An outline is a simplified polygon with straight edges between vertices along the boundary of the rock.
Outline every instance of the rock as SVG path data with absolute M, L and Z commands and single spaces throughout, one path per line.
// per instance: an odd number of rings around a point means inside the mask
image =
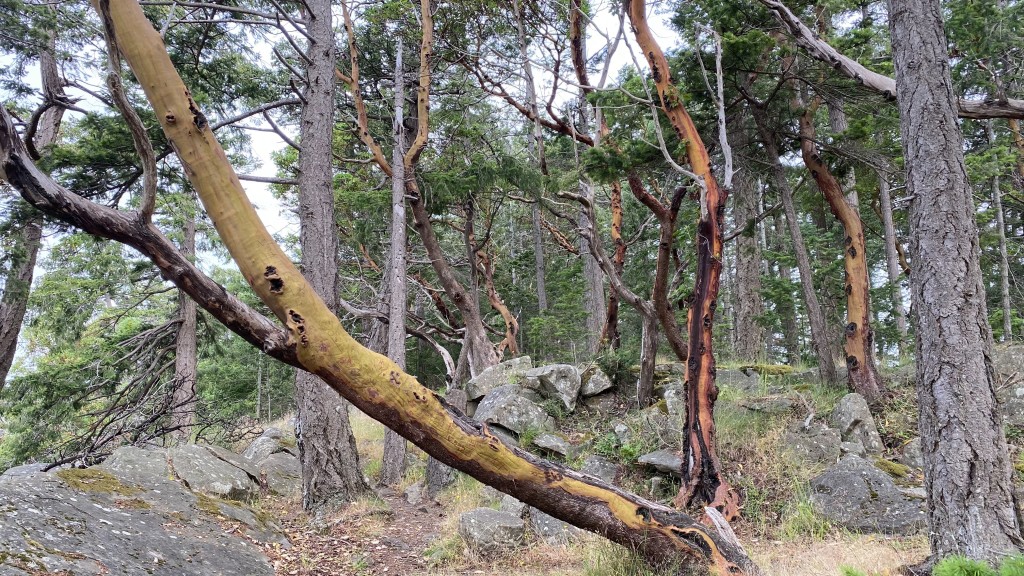
M 583 398 L 583 403 L 588 409 L 605 414 L 615 411 L 618 407 L 618 400 L 616 396 L 613 392 L 608 392 L 589 397 Z
M 840 445 L 840 451 L 843 456 L 850 454 L 861 457 L 866 457 L 867 455 L 865 448 L 859 441 L 854 441 L 852 442 L 842 442 Z
M 133 446 L 123 446 L 114 450 L 112 454 L 102 463 L 98 467 L 112 473 L 122 480 L 142 485 L 151 485 L 161 482 L 166 482 L 173 479 L 168 466 L 167 455 L 163 449 L 146 449 Z
M 798 399 L 783 395 L 772 395 L 762 397 L 741 399 L 738 403 L 738 405 L 748 410 L 761 413 L 773 415 L 787 414 L 795 409 L 800 404 Z
M 419 504 L 423 498 L 423 482 L 417 482 L 404 489 L 404 496 L 408 504 L 415 506 Z
M 267 487 L 271 493 L 286 496 L 300 495 L 302 491 L 302 480 L 301 463 L 298 458 L 286 452 L 277 452 L 263 459 L 258 468 L 260 473 L 266 480 Z
M 489 425 L 488 429 L 490 433 L 497 437 L 508 446 L 520 447 L 515 434 L 511 431 L 499 425 Z
M 122 575 L 148 574 L 156 576 L 202 576 L 236 574 L 272 576 L 275 572 L 259 549 L 240 537 L 229 534 L 210 517 L 197 514 L 190 516 L 166 513 L 147 505 L 147 489 L 119 483 L 110 471 L 94 468 L 83 470 L 67 470 L 64 478 L 52 473 L 27 474 L 0 480 L 0 574 L 55 573 L 83 575 L 117 574 Z M 87 486 L 87 492 L 72 485 Z M 81 479 L 103 482 L 84 483 Z
M 716 384 L 721 388 L 728 388 L 735 389 L 745 394 L 754 394 L 758 392 L 761 386 L 760 377 L 758 373 L 752 370 L 743 371 L 737 370 L 727 370 L 723 369 L 716 372 Z
M 920 470 L 923 469 L 924 463 L 920 437 L 916 437 L 903 445 L 899 462 L 911 468 Z
M 219 446 L 211 445 L 202 445 L 202 447 L 209 451 L 215 456 L 221 460 L 243 471 L 250 476 L 253 481 L 259 482 L 260 472 L 255 463 L 249 459 L 239 455 Z
M 12 467 L 6 470 L 0 475 L 0 479 L 5 479 L 9 480 L 21 477 L 34 475 L 43 471 L 50 464 L 46 463 L 31 463 Z
M 651 467 L 661 472 L 669 473 L 681 477 L 682 471 L 682 459 L 678 454 L 672 451 L 663 449 L 640 456 L 638 460 L 639 464 Z
M 883 445 L 867 403 L 861 395 L 854 393 L 845 395 L 838 403 L 831 414 L 831 421 L 833 426 L 838 429 L 844 442 L 860 441 L 868 455 L 881 455 Z
M 520 395 L 521 389 L 518 385 L 506 385 L 491 390 L 480 403 L 474 415 L 474 419 L 480 422 L 499 425 L 518 434 L 522 433 L 529 429 L 538 430 L 550 430 L 554 428 L 554 420 L 538 405 Z
M 551 433 L 546 433 L 538 436 L 533 440 L 533 444 L 538 447 L 549 451 L 564 457 L 568 456 L 572 446 L 564 439 Z
M 524 539 L 526 528 L 522 518 L 511 513 L 487 508 L 480 508 L 464 513 L 459 519 L 459 533 L 471 551 L 478 556 L 485 557 L 509 550 L 519 545 Z
M 631 438 L 631 433 L 629 427 L 625 423 L 619 422 L 613 426 L 613 431 L 620 445 L 628 444 Z
M 258 487 L 248 473 L 215 456 L 214 453 L 202 446 L 190 444 L 168 449 L 168 457 L 175 476 L 184 482 L 189 489 L 220 498 L 235 500 L 251 500 L 257 493 Z
M 671 363 L 656 364 L 654 372 L 655 379 L 661 380 L 676 377 L 685 377 L 686 373 L 686 368 L 685 364 L 678 362 L 669 362 Z
M 593 396 L 612 389 L 614 386 L 609 377 L 599 368 L 595 366 L 584 371 L 581 378 L 582 383 L 579 395 L 585 398 Z
M 476 401 L 488 394 L 493 389 L 513 383 L 521 375 L 532 367 L 532 362 L 529 356 L 521 356 L 488 368 L 467 383 L 467 400 Z
M 616 464 L 600 456 L 592 455 L 588 455 L 580 469 L 581 472 L 595 476 L 611 484 L 614 484 L 621 468 Z
M 849 455 L 844 457 L 835 465 L 811 480 L 811 501 L 816 511 L 837 525 L 854 531 L 904 535 L 915 534 L 926 526 L 925 506 L 921 500 L 904 495 L 893 481 L 891 477 L 860 457 Z
M 571 539 L 576 537 L 583 531 L 539 510 L 531 507 L 529 510 L 529 518 L 530 528 L 541 540 L 550 545 L 564 545 L 569 543 Z
M 799 426 L 787 432 L 784 437 L 784 448 L 797 457 L 806 462 L 815 463 L 833 464 L 839 459 L 841 439 L 838 431 L 828 427 L 822 423 L 812 423 L 806 430 Z
M 665 407 L 670 418 L 677 419 L 685 418 L 686 402 L 685 394 L 681 382 L 677 385 L 668 386 L 663 393 L 663 398 L 665 402 Z
M 577 400 L 581 387 L 581 377 L 575 366 L 564 364 L 554 364 L 531 369 L 524 373 L 524 387 L 537 390 L 546 398 L 556 398 L 562 402 L 568 412 L 573 412 L 576 407 Z
M 523 518 L 527 511 L 528 506 L 524 503 L 510 495 L 502 495 L 499 510 L 510 513 L 518 517 Z
M 278 452 L 287 451 L 298 457 L 297 450 L 294 446 L 286 445 L 283 441 L 283 433 L 279 430 L 275 428 L 268 428 L 262 435 L 254 440 L 246 449 L 242 454 L 243 457 L 257 464 L 270 455 Z
M 665 478 L 658 476 L 652 476 L 650 479 L 650 492 L 652 497 L 656 498 L 665 484 Z
M 1000 411 L 1003 414 L 1004 424 L 1017 427 L 1024 427 L 1024 385 L 1017 385 L 999 389 L 997 392 L 997 397 L 999 401 Z
M 249 507 L 234 501 L 216 501 L 208 499 L 204 500 L 200 498 L 200 505 L 205 511 L 241 523 L 244 527 L 244 532 L 254 539 L 264 543 L 278 544 L 285 548 L 290 548 L 291 544 L 288 540 L 279 526 L 271 521 L 260 517 Z

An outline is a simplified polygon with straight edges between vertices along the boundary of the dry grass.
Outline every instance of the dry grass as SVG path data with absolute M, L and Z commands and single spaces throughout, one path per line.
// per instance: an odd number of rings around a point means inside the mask
M 753 558 L 769 576 L 823 576 L 838 575 L 842 566 L 856 569 L 866 574 L 882 576 L 896 576 L 899 566 L 918 563 L 928 554 L 928 544 L 925 537 L 901 538 L 888 538 L 876 535 L 842 533 L 831 536 L 825 540 L 805 539 L 782 541 L 744 542 Z

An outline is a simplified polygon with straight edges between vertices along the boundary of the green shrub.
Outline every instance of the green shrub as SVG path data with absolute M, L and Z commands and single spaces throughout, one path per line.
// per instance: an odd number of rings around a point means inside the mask
M 939 562 L 933 569 L 932 576 L 997 576 L 996 571 L 992 569 L 989 565 L 983 562 L 969 559 L 962 556 L 950 556 Z

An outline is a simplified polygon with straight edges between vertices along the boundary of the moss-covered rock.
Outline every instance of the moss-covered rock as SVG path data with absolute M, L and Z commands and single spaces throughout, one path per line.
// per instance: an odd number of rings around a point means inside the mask
M 111 473 L 95 468 L 87 468 L 85 469 L 68 469 L 59 471 L 56 475 L 64 481 L 69 487 L 82 492 L 112 494 L 127 496 L 138 494 L 142 492 L 140 488 L 124 484 Z

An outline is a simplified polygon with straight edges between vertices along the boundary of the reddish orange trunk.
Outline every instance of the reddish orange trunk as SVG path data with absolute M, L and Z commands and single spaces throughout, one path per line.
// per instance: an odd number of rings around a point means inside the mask
M 697 243 L 698 257 L 693 304 L 688 315 L 687 401 L 686 430 L 683 449 L 684 483 L 675 501 L 676 506 L 709 504 L 719 509 L 727 519 L 738 517 L 739 496 L 722 477 L 721 467 L 716 451 L 714 406 L 718 393 L 715 378 L 712 331 L 720 281 L 722 250 L 721 220 L 728 191 L 720 189 L 712 173 L 707 151 L 672 81 L 667 60 L 650 30 L 646 19 L 645 4 L 642 0 L 626 0 L 629 17 L 638 44 L 646 56 L 665 113 L 679 138 L 687 143 L 687 159 L 693 172 L 703 181 L 704 188 L 701 195 L 701 214 L 698 224 Z
M 845 228 L 844 261 L 846 275 L 847 321 L 844 346 L 850 387 L 854 391 L 864 396 L 870 404 L 879 401 L 883 389 L 879 375 L 874 364 L 868 274 L 863 226 L 858 212 L 847 203 L 840 184 L 821 159 L 815 140 L 814 115 L 819 103 L 817 98 L 804 112 L 800 120 L 800 139 L 803 160 L 836 217 Z

